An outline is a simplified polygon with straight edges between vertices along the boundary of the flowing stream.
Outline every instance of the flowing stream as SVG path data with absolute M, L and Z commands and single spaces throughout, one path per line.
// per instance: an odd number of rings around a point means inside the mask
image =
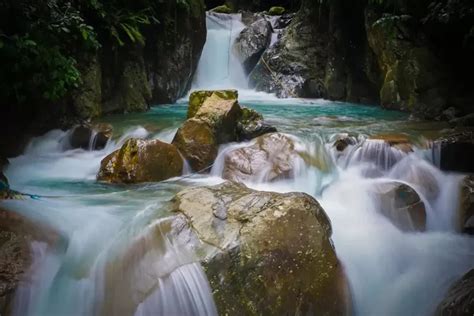
M 406 114 L 383 110 L 378 107 L 320 100 L 277 99 L 273 96 L 246 90 L 246 80 L 230 51 L 232 40 L 244 26 L 237 15 L 226 18 L 210 15 L 208 19 L 208 38 L 193 88 L 241 88 L 240 103 L 257 110 L 281 132 L 292 135 L 298 148 L 325 162 L 326 168 L 321 169 L 301 161 L 295 161 L 295 178 L 268 183 L 257 177 L 245 184 L 254 189 L 280 192 L 301 191 L 316 197 L 331 219 L 336 251 L 345 268 L 351 286 L 355 315 L 430 315 L 451 284 L 474 266 L 474 239 L 455 232 L 456 211 L 458 206 L 458 188 L 462 175 L 441 172 L 432 162 L 431 152 L 421 146 L 409 154 L 376 141 L 368 140 L 367 136 L 388 133 L 404 133 L 415 143 L 421 144 L 448 128 L 441 123 L 409 121 Z M 22 156 L 12 159 L 6 173 L 13 189 L 42 196 L 39 200 L 4 201 L 0 204 L 38 222 L 46 223 L 58 231 L 62 240 L 61 249 L 50 249 L 43 243 L 33 243 L 34 262 L 28 274 L 28 282 L 23 282 L 15 295 L 13 315 L 217 315 L 210 287 L 201 267 L 192 254 L 186 252 L 168 235 L 170 214 L 165 203 L 178 191 L 189 186 L 220 183 L 225 152 L 243 144 L 229 144 L 223 146 L 210 174 L 172 179 L 163 182 L 124 186 L 100 184 L 95 179 L 102 159 L 132 137 L 163 140 L 169 142 L 186 116 L 187 105 L 184 101 L 177 104 L 155 107 L 146 113 L 111 116 L 102 120 L 113 125 L 115 138 L 101 151 L 66 150 L 67 132 L 53 131 L 32 141 Z M 403 232 L 378 212 L 380 207 L 373 193 L 380 185 L 393 180 L 409 184 L 415 189 L 425 203 L 427 212 L 427 229 L 424 233 Z M 355 142 L 341 154 L 334 149 L 333 143 L 341 132 L 354 136 Z

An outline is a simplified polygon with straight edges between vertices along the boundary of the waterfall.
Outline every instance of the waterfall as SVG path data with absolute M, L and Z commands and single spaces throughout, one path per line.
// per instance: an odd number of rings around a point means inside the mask
M 232 51 L 232 46 L 236 38 L 245 27 L 241 20 L 241 14 L 220 14 L 209 12 L 206 17 L 207 29 L 207 38 L 198 67 L 195 79 L 192 89 L 227 89 L 231 88 L 240 89 L 248 89 L 247 80 L 242 66 Z

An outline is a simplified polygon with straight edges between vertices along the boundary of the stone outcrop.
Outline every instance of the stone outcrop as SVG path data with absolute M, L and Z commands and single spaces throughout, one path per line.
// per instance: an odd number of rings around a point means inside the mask
M 442 170 L 448 171 L 465 172 L 474 173 L 474 132 L 461 132 L 463 133 L 458 133 L 441 138 L 434 142 L 433 153 L 435 157 L 439 156 L 439 165 Z
M 464 178 L 461 184 L 461 190 L 458 220 L 457 224 L 459 231 L 473 235 L 474 235 L 474 176 L 471 175 Z
M 335 253 L 331 239 L 331 224 L 326 214 L 316 200 L 306 194 L 298 193 L 281 194 L 251 190 L 242 185 L 227 182 L 217 186 L 187 189 L 177 194 L 172 201 L 172 209 L 177 215 L 172 227 L 177 239 L 193 251 L 201 261 L 210 282 L 218 312 L 223 315 L 267 314 L 271 315 L 292 314 L 309 314 L 320 312 L 324 315 L 349 315 L 351 304 L 347 281 L 342 267 Z
M 439 305 L 435 313 L 436 316 L 451 316 L 470 315 L 474 314 L 474 270 L 472 270 L 467 273 L 458 281 L 454 284 L 448 292 L 443 300 Z
M 258 90 L 275 93 L 281 97 L 296 97 L 325 98 L 358 102 L 374 102 L 378 101 L 376 84 L 377 80 L 376 67 L 367 42 L 364 24 L 364 16 L 365 2 L 361 1 L 333 1 L 329 3 L 308 0 L 304 0 L 300 10 L 282 35 L 280 40 L 265 52 L 257 65 L 250 75 L 250 84 Z M 346 46 L 350 41 L 351 47 Z
M 246 74 L 249 74 L 253 69 L 266 49 L 267 49 L 271 41 L 272 33 L 272 26 L 266 19 L 262 18 L 253 23 L 242 31 L 237 38 L 233 45 L 233 50 L 244 68 Z
M 256 112 L 247 108 L 242 109 L 237 100 L 238 94 L 236 90 L 223 90 L 221 91 L 196 91 L 191 94 L 189 104 L 187 117 L 188 118 L 178 130 L 173 140 L 173 144 L 177 147 L 184 157 L 195 171 L 202 171 L 211 166 L 217 156 L 219 145 L 259 136 L 268 132 L 277 130 L 263 122 L 263 117 Z
M 393 109 L 408 111 L 424 115 L 429 114 L 432 118 L 438 116 L 447 106 L 447 92 L 451 80 L 447 69 L 443 69 L 443 65 L 433 52 L 421 33 L 417 31 L 417 23 L 410 15 L 379 16 L 369 10 L 366 17 L 368 42 L 376 56 L 381 72 L 382 82 L 380 90 L 380 101 L 382 106 Z
M 158 140 L 152 140 L 130 139 L 118 150 L 109 155 L 102 160 L 100 170 L 97 176 L 97 180 L 112 183 L 126 183 L 155 182 L 164 180 L 181 175 L 183 170 L 183 161 L 177 149 L 174 145 L 164 143 Z

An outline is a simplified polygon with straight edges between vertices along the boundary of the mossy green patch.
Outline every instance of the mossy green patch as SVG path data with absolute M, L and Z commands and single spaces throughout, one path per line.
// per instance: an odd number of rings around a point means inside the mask
M 278 6 L 273 6 L 275 7 L 271 7 L 268 12 L 269 15 L 275 15 L 273 16 L 285 14 L 286 10 L 284 7 Z

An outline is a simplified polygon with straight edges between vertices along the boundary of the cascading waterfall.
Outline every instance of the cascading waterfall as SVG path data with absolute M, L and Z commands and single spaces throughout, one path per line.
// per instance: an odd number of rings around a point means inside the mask
M 139 190 L 107 189 L 94 181 L 102 158 L 119 147 L 130 137 L 150 137 L 149 133 L 140 126 L 129 130 L 119 140 L 111 141 L 102 151 L 91 151 L 79 149 L 64 151 L 62 144 L 68 132 L 54 131 L 32 141 L 23 155 L 11 160 L 11 164 L 6 173 L 11 180 L 11 185 L 25 191 L 35 192 L 44 196 L 39 200 L 15 201 L 3 201 L 2 205 L 33 220 L 47 225 L 60 234 L 65 252 L 49 249 L 45 243 L 34 242 L 32 246 L 33 264 L 17 291 L 13 305 L 13 315 L 115 315 L 127 311 L 136 315 L 150 315 L 151 311 L 166 315 L 217 315 L 207 279 L 200 265 L 192 255 L 182 251 L 183 247 L 175 244 L 169 235 L 168 214 L 161 204 L 168 199 L 169 193 L 161 196 L 152 185 Z M 161 134 L 155 134 L 153 138 L 167 138 L 168 130 Z M 53 183 L 62 183 L 58 187 Z
M 269 183 L 256 178 L 245 183 L 249 187 L 260 190 L 282 192 L 303 191 L 316 197 L 331 219 L 334 231 L 333 238 L 338 255 L 344 264 L 348 274 L 354 298 L 355 315 L 431 315 L 451 283 L 470 269 L 474 260 L 473 238 L 456 234 L 455 221 L 461 176 L 445 174 L 428 162 L 418 152 L 406 153 L 379 141 L 362 141 L 348 149 L 340 156 L 335 155 L 334 142 L 322 143 L 320 138 L 305 140 L 295 138 L 296 148 L 310 156 L 331 158 L 332 162 L 325 165 L 332 167 L 330 172 L 324 172 L 312 165 L 295 163 L 294 179 L 282 179 Z M 394 226 L 390 220 L 381 214 L 379 203 L 373 192 L 383 185 L 394 181 L 406 183 L 416 190 L 425 204 L 427 215 L 427 231 L 422 233 L 404 232 Z M 220 152 L 213 169 L 213 176 L 221 176 L 226 153 L 250 144 L 237 144 L 225 148 Z M 373 171 L 368 175 L 367 170 Z
M 198 67 L 195 79 L 194 80 L 193 89 L 227 89 L 231 88 L 244 89 L 248 88 L 246 77 L 242 66 L 232 51 L 232 46 L 236 38 L 245 26 L 241 21 L 241 14 L 229 14 L 207 13 L 206 24 L 207 22 L 207 38 Z

